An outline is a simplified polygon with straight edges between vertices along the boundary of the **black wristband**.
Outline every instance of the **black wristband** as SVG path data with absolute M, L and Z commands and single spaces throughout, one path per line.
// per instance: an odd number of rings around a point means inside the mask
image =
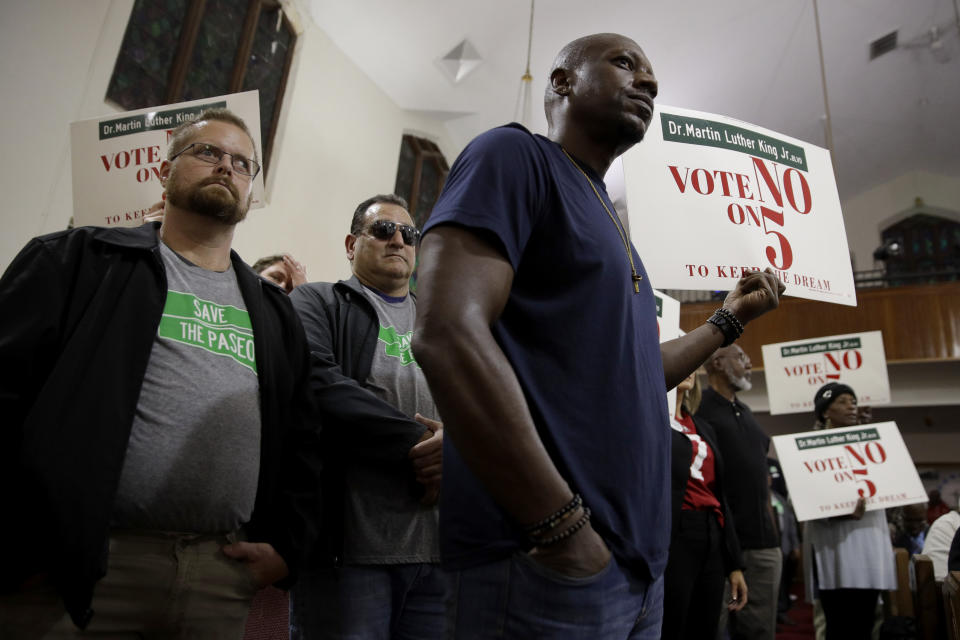
M 732 312 L 725 308 L 721 307 L 715 312 L 723 315 L 732 323 L 741 336 L 743 334 L 745 327 L 737 317 Z
M 714 325 L 720 330 L 724 337 L 723 347 L 729 346 L 742 335 L 744 328 L 741 322 L 737 319 L 735 315 L 724 308 L 720 308 L 715 311 L 713 315 L 705 321 Z

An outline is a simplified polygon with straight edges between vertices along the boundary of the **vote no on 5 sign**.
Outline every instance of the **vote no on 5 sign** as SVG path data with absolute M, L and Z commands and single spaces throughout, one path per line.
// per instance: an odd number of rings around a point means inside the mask
M 868 511 L 927 501 L 927 496 L 908 451 L 894 421 L 868 425 L 806 432 L 772 437 L 798 520 L 804 521 L 853 513 L 859 496 L 866 498 Z
M 890 390 L 881 331 L 866 332 L 806 339 L 762 346 L 763 363 L 771 415 L 810 412 L 813 422 L 813 400 L 817 390 L 828 382 L 840 382 L 855 389 L 859 405 L 882 405 L 890 403 Z

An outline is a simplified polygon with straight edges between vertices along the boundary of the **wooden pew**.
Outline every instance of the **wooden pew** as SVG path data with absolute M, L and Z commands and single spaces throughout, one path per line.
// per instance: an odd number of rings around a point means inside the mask
M 897 582 L 897 590 L 888 592 L 887 604 L 888 603 L 887 617 L 898 616 L 915 618 L 914 600 L 910 577 L 910 558 L 909 553 L 905 548 L 895 547 L 894 554 Z
M 945 613 L 945 621 L 947 628 L 947 637 L 950 640 L 960 640 L 960 571 L 950 571 L 946 577 L 943 584 L 943 601 Z
M 927 556 L 919 554 L 912 557 L 913 569 L 915 580 L 915 617 L 919 631 L 919 639 L 924 640 L 936 640 L 943 637 L 944 619 L 941 588 L 935 579 L 932 560 Z

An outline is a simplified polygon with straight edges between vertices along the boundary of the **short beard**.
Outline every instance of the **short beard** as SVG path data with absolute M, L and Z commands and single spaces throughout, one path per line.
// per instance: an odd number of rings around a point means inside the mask
M 244 220 L 248 212 L 252 199 L 252 193 L 243 203 L 235 186 L 227 179 L 222 182 L 215 177 L 208 178 L 190 188 L 181 187 L 175 175 L 171 174 L 167 187 L 167 200 L 173 205 L 206 217 L 212 218 L 228 225 L 232 226 Z M 233 197 L 228 199 L 219 191 L 207 190 L 203 187 L 216 183 L 223 184 Z
M 738 378 L 727 372 L 727 378 L 730 385 L 735 391 L 750 391 L 752 388 L 752 382 L 746 375 Z
M 643 141 L 647 131 L 647 126 L 643 130 L 639 130 L 630 123 L 619 121 L 607 136 L 609 143 L 618 150 L 618 153 L 623 153 L 637 144 Z M 598 137 L 604 137 L 601 132 Z

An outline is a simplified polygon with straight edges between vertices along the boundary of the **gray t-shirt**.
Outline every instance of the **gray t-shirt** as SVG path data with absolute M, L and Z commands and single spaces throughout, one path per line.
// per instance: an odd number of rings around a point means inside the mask
M 346 473 L 347 489 L 345 497 L 345 562 L 355 564 L 386 564 L 439 562 L 438 529 L 438 513 L 436 507 L 424 507 L 419 502 L 416 485 L 409 467 L 382 469 L 365 466 L 349 468 Z M 411 418 L 418 412 L 428 418 L 439 419 L 424 376 L 411 351 L 411 340 L 416 314 L 415 302 L 412 296 L 388 301 L 365 287 L 365 292 L 377 312 L 379 320 L 379 337 L 366 387 L 380 398 Z
M 233 266 L 223 273 L 206 270 L 185 260 L 161 242 L 160 246 L 168 284 L 167 298 L 143 381 L 114 506 L 113 526 L 123 528 L 206 533 L 233 531 L 251 518 L 258 482 L 261 434 L 258 381 L 251 321 L 240 292 Z

